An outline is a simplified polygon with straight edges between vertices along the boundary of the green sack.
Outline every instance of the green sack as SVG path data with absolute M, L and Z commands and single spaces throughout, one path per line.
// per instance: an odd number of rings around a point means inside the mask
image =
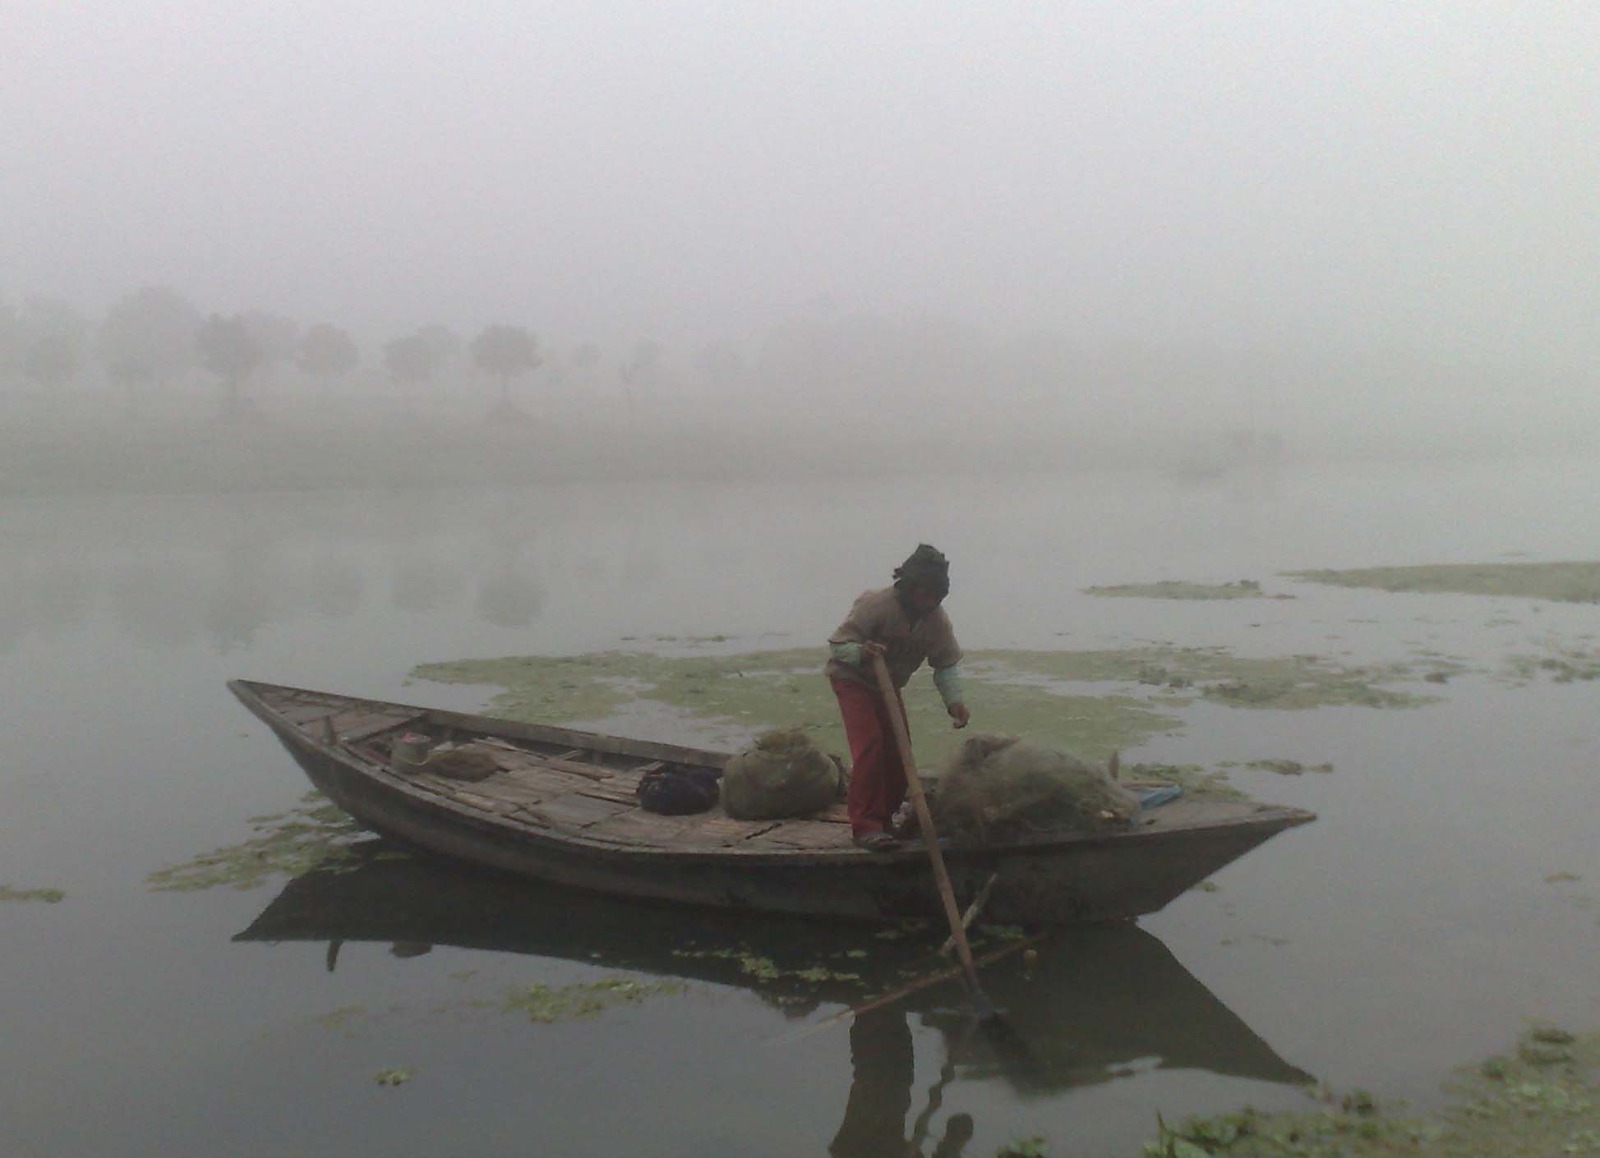
M 840 762 L 819 749 L 800 727 L 770 732 L 758 738 L 753 745 L 731 758 L 724 771 L 721 792 L 724 809 L 731 818 L 755 820 L 802 816 L 828 809 L 844 792 L 845 778 Z

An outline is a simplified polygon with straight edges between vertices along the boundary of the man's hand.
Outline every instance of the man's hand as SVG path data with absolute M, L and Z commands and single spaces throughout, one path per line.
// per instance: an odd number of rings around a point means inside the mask
M 869 662 L 872 658 L 886 655 L 887 649 L 885 644 L 875 641 L 866 641 L 861 644 L 861 650 L 864 662 Z
M 970 718 L 968 710 L 963 703 L 955 703 L 948 706 L 947 711 L 953 722 L 953 728 L 960 729 L 966 727 Z

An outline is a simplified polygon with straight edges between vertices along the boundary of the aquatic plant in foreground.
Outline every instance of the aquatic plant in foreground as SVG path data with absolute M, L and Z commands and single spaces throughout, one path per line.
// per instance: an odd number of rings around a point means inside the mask
M 595 1015 L 613 1006 L 640 1003 L 652 996 L 682 994 L 688 986 L 678 981 L 641 981 L 618 976 L 558 987 L 536 984 L 520 988 L 507 995 L 502 1005 L 505 1011 L 523 1013 L 533 1022 L 550 1023 Z
M 357 842 L 374 839 L 343 811 L 314 790 L 303 796 L 299 805 L 287 812 L 252 818 L 249 822 L 258 835 L 237 844 L 224 846 L 200 854 L 187 861 L 151 873 L 147 878 L 148 887 L 160 891 L 192 891 L 227 885 L 242 890 L 258 886 L 277 875 L 296 876 L 312 870 L 351 871 L 361 863 L 356 851 Z M 407 854 L 394 849 L 378 855 L 383 858 L 402 858 Z
M 1158 1137 L 1143 1147 L 1146 1158 L 1376 1158 L 1405 1154 L 1429 1158 L 1463 1158 L 1488 1154 L 1508 1156 L 1600 1155 L 1600 1090 L 1595 1086 L 1600 1067 L 1600 1032 L 1581 1037 L 1555 1026 L 1537 1026 L 1522 1036 L 1514 1051 L 1464 1071 L 1452 1090 L 1453 1103 L 1437 1114 L 1421 1118 L 1392 1115 L 1366 1090 L 1337 1096 L 1324 1092 L 1320 1109 L 1265 1114 L 1250 1108 L 1215 1116 L 1190 1118 L 1175 1127 L 1158 1118 Z

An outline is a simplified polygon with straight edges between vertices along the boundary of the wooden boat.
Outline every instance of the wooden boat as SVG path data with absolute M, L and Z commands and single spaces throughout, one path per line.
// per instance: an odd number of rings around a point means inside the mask
M 804 818 L 754 821 L 731 819 L 719 808 L 693 816 L 662 816 L 639 808 L 635 789 L 646 771 L 669 764 L 723 767 L 725 753 L 235 679 L 228 687 L 278 735 L 318 789 L 367 828 L 411 845 L 492 869 L 607 893 L 729 908 L 875 920 L 939 916 L 942 912 L 925 851 L 913 844 L 891 854 L 855 849 L 842 805 Z M 1281 830 L 1315 819 L 1310 811 L 1264 804 L 1181 796 L 1117 831 L 1043 836 L 1000 844 L 947 846 L 944 857 L 962 904 L 989 888 L 984 918 L 1003 923 L 1046 925 L 1129 919 L 1155 911 Z M 478 761 L 487 778 L 463 781 L 435 762 L 407 763 L 396 754 L 396 739 L 418 735 Z
M 690 921 L 676 905 L 576 892 L 560 886 L 478 871 L 434 858 L 396 857 L 390 842 L 375 840 L 353 847 L 350 860 L 294 877 L 234 940 L 243 943 L 317 944 L 330 971 L 374 967 L 374 954 L 343 954 L 346 944 L 386 944 L 397 958 L 415 958 L 438 947 L 513 954 L 739 989 L 796 1020 L 833 1006 L 854 1006 L 903 987 L 907 978 L 950 972 L 950 961 L 934 951 L 944 931 L 932 921 L 921 935 L 885 939 L 870 925 L 724 910 L 698 910 Z M 910 991 L 882 1014 L 903 1018 L 910 1012 L 938 1030 L 963 1080 L 999 1080 L 1027 1096 L 1107 1083 L 1131 1072 L 1155 1069 L 1201 1071 L 1255 1081 L 1305 1085 L 1314 1078 L 1283 1058 L 1186 968 L 1160 940 L 1135 924 L 1062 928 L 1029 943 L 1036 956 L 1009 955 L 985 968 L 985 989 L 1005 1015 L 1012 1035 L 975 1034 L 958 979 Z M 857 1075 L 894 1068 L 893 1051 L 865 1050 L 854 1059 Z

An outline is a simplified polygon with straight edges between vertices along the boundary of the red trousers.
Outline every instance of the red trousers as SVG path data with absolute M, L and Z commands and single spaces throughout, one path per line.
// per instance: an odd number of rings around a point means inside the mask
M 880 694 L 873 688 L 854 680 L 837 678 L 830 681 L 839 704 L 850 749 L 852 765 L 847 798 L 847 810 L 853 833 L 857 835 L 884 830 L 905 798 L 907 786 L 888 711 Z M 904 712 L 903 701 L 897 705 Z

